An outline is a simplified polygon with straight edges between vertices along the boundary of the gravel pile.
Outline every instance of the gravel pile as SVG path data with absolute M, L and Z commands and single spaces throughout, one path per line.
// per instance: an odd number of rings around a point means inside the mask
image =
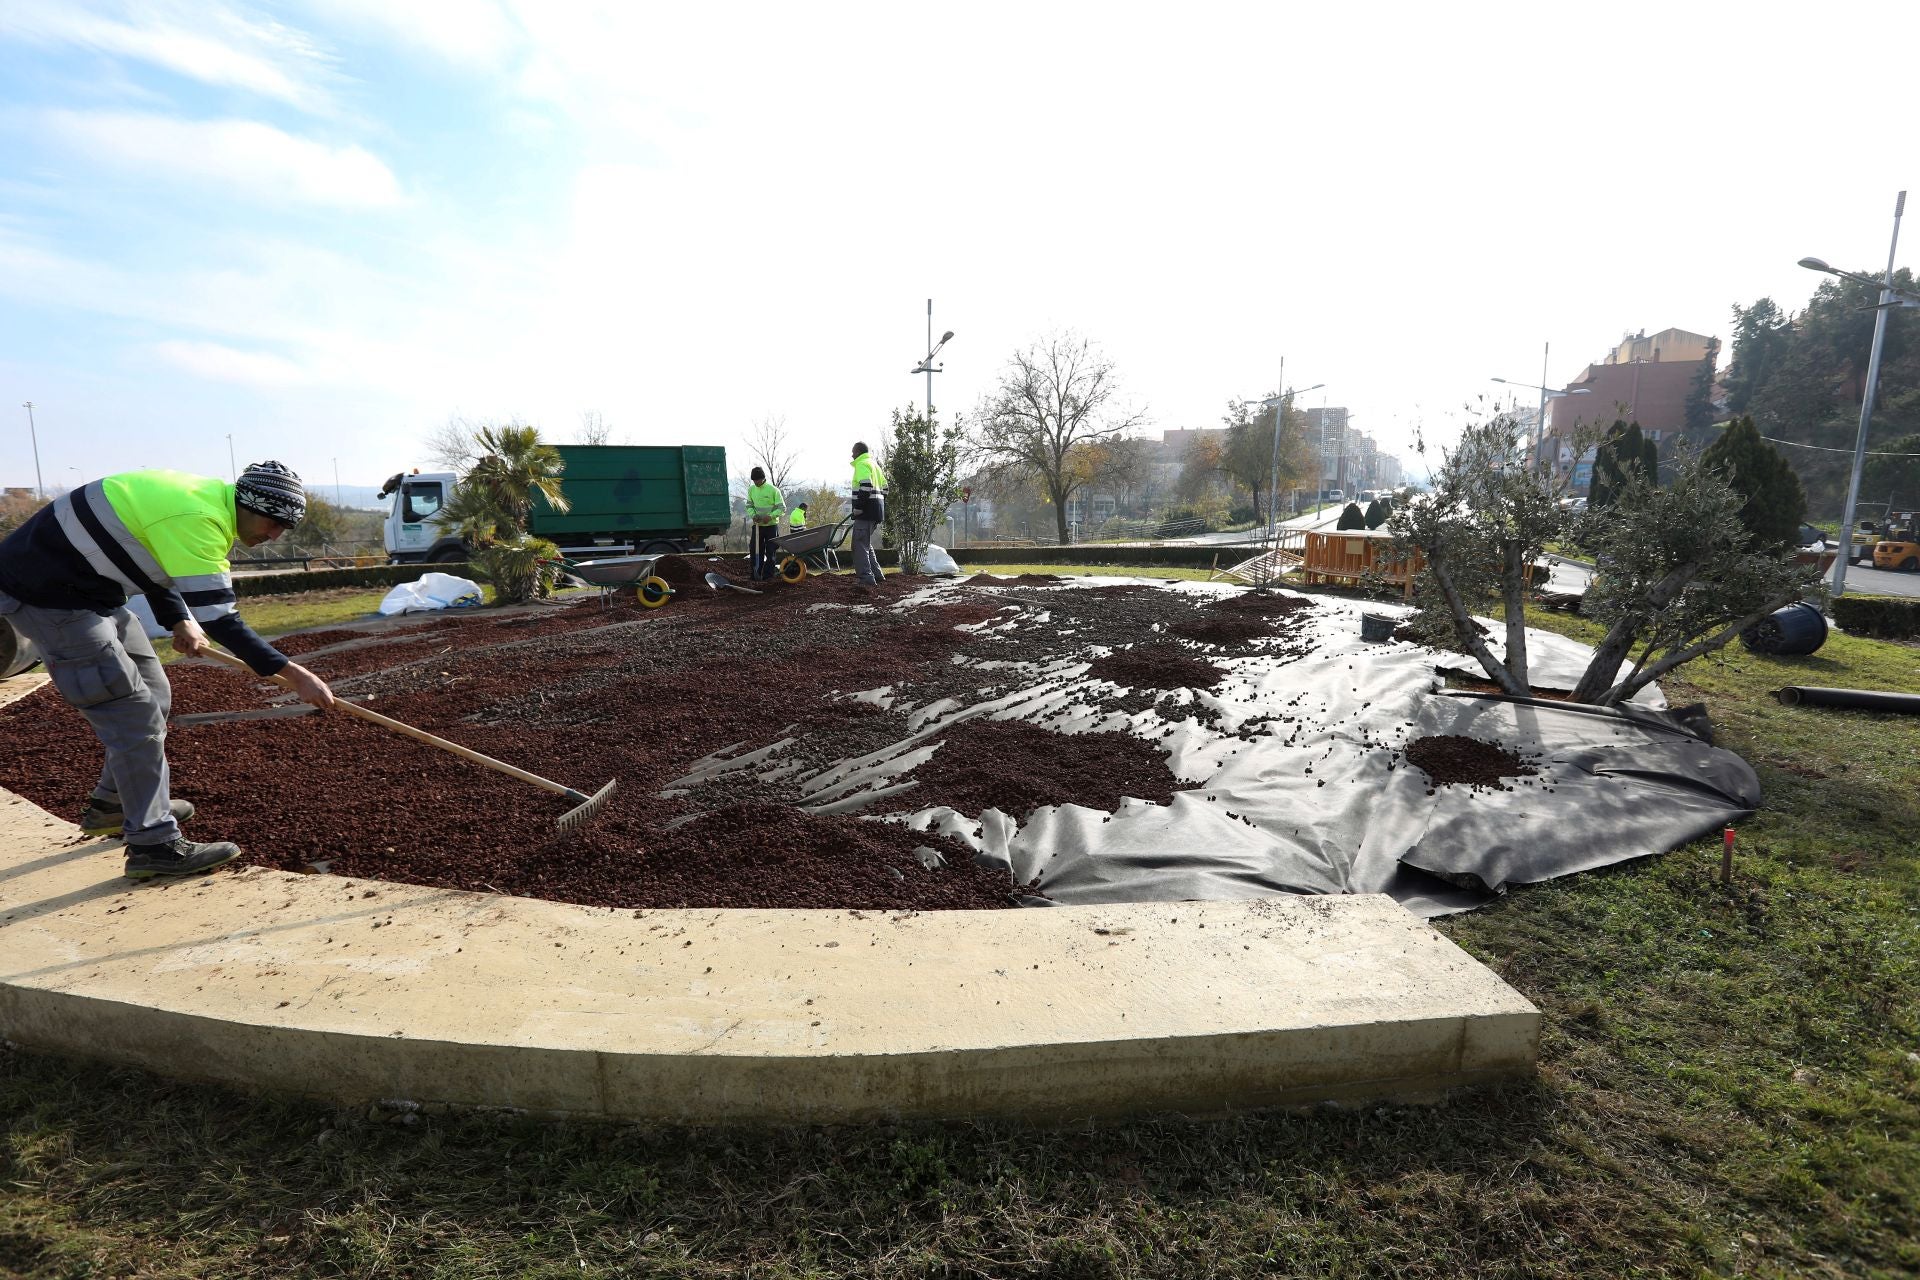
M 852 816 L 811 817 L 797 811 L 809 773 L 911 737 L 910 710 L 950 697 L 965 705 L 1033 686 L 1105 649 L 1104 669 L 1133 671 L 1127 687 L 1061 675 L 1075 709 L 1132 713 L 1172 696 L 1166 689 L 1218 681 L 1220 666 L 1168 634 L 1185 621 L 1241 622 L 1263 655 L 1287 653 L 1302 606 L 1275 617 L 1223 617 L 1194 595 L 1153 588 L 1059 588 L 1057 579 L 988 580 L 907 609 L 891 607 L 928 581 L 897 578 L 864 592 L 837 575 L 745 593 L 697 588 L 657 611 L 589 599 L 504 617 L 492 611 L 452 615 L 377 636 L 335 629 L 286 641 L 340 695 L 591 794 L 612 777 L 620 787 L 595 822 L 563 836 L 553 826 L 566 801 L 340 714 L 176 726 L 168 741 L 177 795 L 199 806 L 191 836 L 240 840 L 252 863 L 609 906 L 895 906 L 931 909 L 1012 904 L 1012 884 L 935 838 Z M 967 720 L 946 730 L 946 745 L 916 774 L 915 807 L 944 802 L 969 814 L 993 806 L 1019 818 L 1039 805 L 1072 802 L 1110 810 L 1126 795 L 1163 803 L 1177 786 L 1157 746 L 1116 732 L 1061 735 L 1033 725 Z M 79 717 L 45 689 L 0 711 L 0 783 L 61 815 L 76 813 L 99 771 L 100 749 Z M 170 667 L 177 713 L 258 709 L 285 691 L 226 669 L 188 662 Z M 665 786 L 710 758 L 737 756 L 791 738 L 770 761 L 663 795 Z M 697 577 L 712 568 L 744 580 L 743 560 L 663 557 L 664 576 Z M 892 706 L 853 701 L 854 693 L 882 688 Z M 923 867 L 919 847 L 939 848 L 945 865 Z M 1168 716 L 1207 714 L 1185 705 Z

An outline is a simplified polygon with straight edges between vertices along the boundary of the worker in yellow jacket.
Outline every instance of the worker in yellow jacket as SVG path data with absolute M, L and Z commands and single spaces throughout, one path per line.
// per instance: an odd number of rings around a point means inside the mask
M 851 505 L 853 570 L 857 585 L 877 585 L 884 577 L 871 543 L 875 532 L 885 517 L 884 493 L 887 481 L 883 470 L 873 458 L 865 441 L 853 444 Z
M 140 879 L 198 873 L 235 859 L 240 851 L 230 842 L 195 843 L 182 837 L 179 823 L 193 814 L 191 803 L 173 800 L 164 743 L 171 687 L 144 629 L 125 606 L 130 592 L 144 594 L 158 623 L 171 629 L 175 651 L 192 657 L 219 640 L 262 676 L 280 676 L 308 704 L 325 709 L 335 701 L 328 685 L 255 634 L 238 616 L 228 554 L 236 542 L 252 547 L 277 539 L 303 519 L 307 497 L 298 475 L 271 460 L 248 467 L 235 483 L 162 469 L 121 473 L 85 484 L 44 506 L 0 543 L 0 615 L 36 647 L 60 696 L 86 718 L 107 752 L 103 770 L 79 821 L 86 834 L 126 837 L 126 877 Z
M 750 573 L 753 580 L 771 579 L 775 574 L 772 551 L 773 539 L 777 535 L 779 519 L 785 514 L 784 499 L 778 487 L 768 482 L 765 470 L 755 466 L 750 473 L 750 484 L 747 496 L 747 509 L 750 531 Z

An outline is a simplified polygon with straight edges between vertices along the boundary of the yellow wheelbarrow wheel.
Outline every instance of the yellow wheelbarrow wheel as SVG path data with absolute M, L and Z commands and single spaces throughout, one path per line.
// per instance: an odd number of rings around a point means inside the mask
M 781 560 L 779 568 L 781 578 L 788 583 L 797 583 L 803 581 L 807 574 L 807 567 L 799 557 L 790 555 Z
M 657 575 L 645 579 L 638 584 L 637 593 L 639 602 L 643 607 L 651 609 L 660 607 L 667 603 L 673 593 L 668 583 Z

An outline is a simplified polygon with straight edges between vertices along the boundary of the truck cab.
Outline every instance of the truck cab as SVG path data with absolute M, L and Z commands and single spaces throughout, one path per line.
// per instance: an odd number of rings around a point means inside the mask
M 392 476 L 380 492 L 382 499 L 392 495 L 392 503 L 385 520 L 384 543 L 391 560 L 396 563 L 428 561 L 446 563 L 465 562 L 470 554 L 460 537 L 439 523 L 439 517 L 459 478 L 452 472 L 424 473 L 417 471 Z

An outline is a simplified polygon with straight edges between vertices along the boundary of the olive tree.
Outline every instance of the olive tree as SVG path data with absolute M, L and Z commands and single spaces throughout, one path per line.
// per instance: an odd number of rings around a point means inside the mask
M 1742 499 L 1720 472 L 1686 451 L 1675 457 L 1670 483 L 1662 489 L 1638 459 L 1624 459 L 1610 507 L 1575 517 L 1561 507 L 1559 485 L 1523 466 L 1524 436 L 1510 417 L 1503 415 L 1468 428 L 1457 448 L 1443 454 L 1430 492 L 1396 511 L 1387 523 L 1402 549 L 1419 548 L 1427 561 L 1415 584 L 1422 611 L 1415 628 L 1444 633 L 1510 696 L 1530 695 L 1524 615 L 1533 563 L 1549 542 L 1571 537 L 1593 552 L 1598 566 L 1581 611 L 1609 628 L 1571 696 L 1575 702 L 1616 705 L 1679 665 L 1724 646 L 1747 627 L 1801 596 L 1818 592 L 1816 568 L 1796 564 L 1776 548 L 1755 546 L 1740 518 Z M 1497 597 L 1507 630 L 1503 655 L 1496 655 L 1473 618 L 1473 609 Z
M 1524 615 L 1532 565 L 1546 546 L 1566 533 L 1572 518 L 1560 507 L 1561 485 L 1526 466 L 1528 432 L 1513 414 L 1501 413 L 1467 428 L 1456 448 L 1442 452 L 1438 467 L 1433 469 L 1431 491 L 1393 512 L 1386 524 L 1401 552 L 1418 549 L 1425 561 L 1416 581 L 1416 597 L 1421 607 L 1415 630 L 1450 635 L 1453 647 L 1472 655 L 1504 692 L 1514 696 L 1530 695 Z M 1491 595 L 1501 600 L 1506 628 L 1505 657 L 1496 656 L 1472 615 Z M 1416 448 L 1424 457 L 1428 451 L 1424 438 L 1416 439 Z
M 1697 455 L 1682 452 L 1675 459 L 1669 484 L 1658 488 L 1638 465 L 1626 468 L 1610 511 L 1582 516 L 1579 540 L 1594 553 L 1598 567 L 1581 612 L 1609 627 L 1572 696 L 1575 701 L 1611 705 L 1630 698 L 1647 684 L 1688 661 L 1721 648 L 1747 628 L 1788 603 L 1820 592 L 1818 566 L 1796 564 L 1786 548 L 1754 541 L 1741 517 L 1745 499 L 1720 471 Z
M 961 433 L 958 427 L 940 428 L 936 421 L 911 408 L 893 411 L 890 431 L 886 439 L 886 459 L 883 465 L 887 476 L 886 521 L 892 545 L 897 549 L 902 573 L 919 573 L 927 547 L 947 507 L 959 498 L 958 472 L 960 463 Z

